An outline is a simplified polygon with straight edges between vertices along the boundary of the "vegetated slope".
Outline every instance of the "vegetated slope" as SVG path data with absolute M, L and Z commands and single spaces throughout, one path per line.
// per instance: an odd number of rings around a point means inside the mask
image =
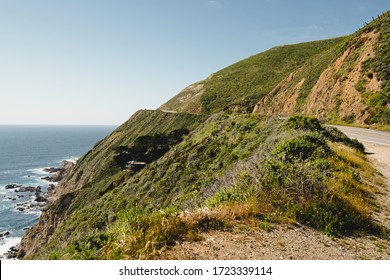
M 210 113 L 229 108 L 233 111 L 242 111 L 281 116 L 289 116 L 298 113 L 317 117 L 332 123 L 346 124 L 373 125 L 385 127 L 390 125 L 390 76 L 388 66 L 390 59 L 390 13 L 386 12 L 354 34 L 348 36 L 327 40 L 277 47 L 234 64 L 185 89 L 169 101 L 160 107 L 161 109 L 193 113 Z
M 56 197 L 64 191 L 76 190 L 89 183 L 98 181 L 114 175 L 123 168 L 119 165 L 114 163 L 115 149 L 121 146 L 131 146 L 134 141 L 140 136 L 151 135 L 158 133 L 163 133 L 167 134 L 175 130 L 186 128 L 191 129 L 197 125 L 205 117 L 191 115 L 186 113 L 180 114 L 172 114 L 151 110 L 140 110 L 133 115 L 129 120 L 120 126 L 106 138 L 99 142 L 85 155 L 79 160 L 74 170 L 60 185 L 64 183 L 66 187 L 60 187 L 56 189 Z
M 358 68 L 358 83 L 365 91 L 353 102 L 367 106 L 365 121 L 376 119 L 378 124 L 387 125 L 380 117 L 387 114 L 388 101 L 382 102 L 387 93 L 387 69 L 379 58 L 387 55 L 388 45 L 384 42 L 388 13 L 352 36 L 275 48 L 231 66 L 188 88 L 160 108 L 169 112 L 145 110 L 138 112 L 81 158 L 68 176 L 61 181 L 53 196 L 52 201 L 43 212 L 37 224 L 26 233 L 20 245 L 19 257 L 42 259 L 79 259 L 156 258 L 159 252 L 181 240 L 198 241 L 201 233 L 211 229 L 230 230 L 236 220 L 247 219 L 260 224 L 271 222 L 299 222 L 330 235 L 362 233 L 381 235 L 386 231 L 370 217 L 376 205 L 371 194 L 379 183 L 363 153 L 363 147 L 334 129 L 324 127 L 315 119 L 297 116 L 286 120 L 250 113 L 256 107 L 255 112 L 278 115 L 288 115 L 298 112 L 316 115 L 314 99 L 328 101 L 319 89 L 328 90 L 325 84 L 332 88 L 333 67 L 338 67 L 349 81 L 351 71 Z M 343 101 L 337 101 L 338 107 L 326 106 L 332 121 L 359 122 L 361 115 L 343 116 L 342 111 Z M 126 163 L 133 160 L 147 163 L 145 168 L 126 170 Z M 364 56 L 349 55 L 361 46 Z M 380 91 L 365 92 L 379 83 Z M 364 52 L 365 45 L 376 52 Z M 362 77 L 363 69 L 370 72 Z M 334 98 L 329 94 L 329 105 Z M 340 89 L 349 88 L 343 84 Z
M 174 146 L 165 154 L 138 172 L 119 172 L 114 176 L 84 186 L 79 190 L 63 195 L 46 210 L 45 217 L 67 214 L 49 235 L 46 243 L 29 251 L 29 237 L 35 239 L 33 233 L 41 233 L 43 225 L 37 224 L 26 236 L 21 250 L 31 258 L 99 259 L 134 258 L 154 258 L 159 250 L 173 245 L 175 241 L 186 240 L 196 241 L 200 232 L 212 229 L 229 230 L 232 219 L 251 218 L 260 223 L 267 221 L 300 222 L 331 235 L 350 234 L 356 231 L 381 235 L 383 231 L 370 217 L 374 206 L 370 195 L 374 178 L 369 164 L 365 162 L 361 144 L 349 139 L 335 129 L 322 127 L 316 119 L 295 117 L 285 121 L 248 114 L 236 114 L 221 113 L 214 115 L 185 137 L 182 142 Z M 195 210 L 206 206 L 214 210 L 206 212 Z

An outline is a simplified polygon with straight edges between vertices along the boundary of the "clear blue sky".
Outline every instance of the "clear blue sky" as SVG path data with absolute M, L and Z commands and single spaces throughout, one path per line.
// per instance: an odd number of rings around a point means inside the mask
M 235 62 L 278 45 L 329 38 L 352 33 L 375 16 L 390 8 L 389 0 L 222 0 L 11 0 L 0 0 L 0 124 L 120 124 L 127 120 L 136 110 L 146 108 L 155 109 L 189 84 L 205 78 L 210 74 Z

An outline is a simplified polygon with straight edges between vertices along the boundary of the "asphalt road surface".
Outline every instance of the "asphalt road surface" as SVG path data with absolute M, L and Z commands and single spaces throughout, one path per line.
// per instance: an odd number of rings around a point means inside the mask
M 358 128 L 354 127 L 338 126 L 334 126 L 351 138 L 355 138 L 361 142 L 367 142 L 381 145 L 390 147 L 390 132 L 381 131 L 370 129 Z

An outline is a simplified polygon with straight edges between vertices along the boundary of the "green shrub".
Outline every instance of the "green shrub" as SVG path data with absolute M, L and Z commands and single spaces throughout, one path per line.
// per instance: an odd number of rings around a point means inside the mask
M 317 118 L 308 117 L 299 115 L 297 115 L 291 117 L 287 119 L 283 125 L 284 129 L 287 130 L 292 130 L 290 129 L 299 130 L 305 130 L 319 132 L 323 130 L 323 128 Z
M 311 158 L 313 159 L 318 158 L 322 158 L 328 156 L 331 152 L 324 139 L 318 134 L 309 133 L 311 134 L 306 134 L 286 140 L 278 144 L 273 150 L 272 154 L 277 156 L 283 160 L 291 162 L 296 159 L 305 160 Z
M 210 207 L 215 207 L 222 204 L 232 203 L 236 203 L 244 201 L 247 197 L 247 193 L 242 189 L 235 187 L 237 188 L 225 189 L 224 189 L 218 192 L 213 196 L 208 198 L 204 203 L 205 206 Z

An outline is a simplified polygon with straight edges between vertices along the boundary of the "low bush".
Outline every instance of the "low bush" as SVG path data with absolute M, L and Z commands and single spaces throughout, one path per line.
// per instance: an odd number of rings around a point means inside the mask
M 311 158 L 313 159 L 318 158 L 322 158 L 328 156 L 331 152 L 324 139 L 318 134 L 306 133 L 293 138 L 288 139 L 283 141 L 276 146 L 272 152 L 272 154 L 276 156 L 285 161 L 291 162 L 294 160 L 305 160 Z
M 296 115 L 287 119 L 283 125 L 284 129 L 287 130 L 292 130 L 290 129 L 299 130 L 306 130 L 318 132 L 322 131 L 323 129 L 318 119 L 310 117 L 308 117 L 300 115 Z

